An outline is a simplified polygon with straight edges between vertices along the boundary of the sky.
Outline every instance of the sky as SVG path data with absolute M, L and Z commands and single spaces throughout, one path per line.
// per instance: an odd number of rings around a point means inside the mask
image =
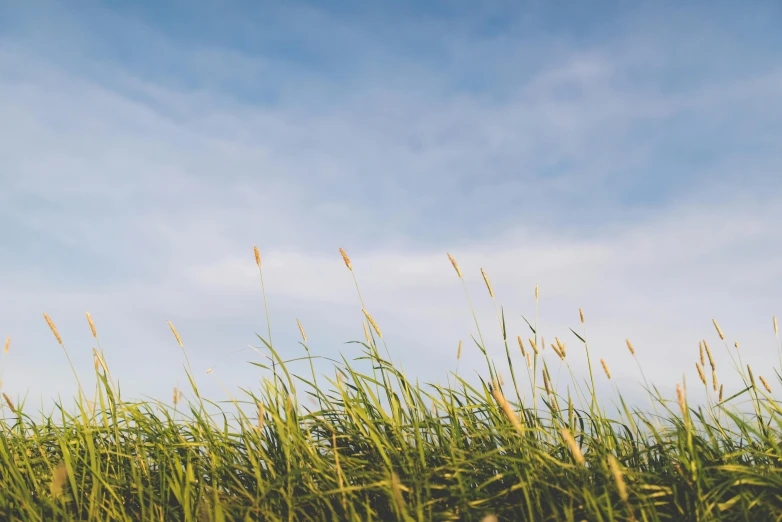
M 569 328 L 584 334 L 577 311 L 583 307 L 591 356 L 608 362 L 613 380 L 597 375 L 600 393 L 639 397 L 639 371 L 624 342 L 629 337 L 648 378 L 670 394 L 684 375 L 696 395 L 698 343 L 703 338 L 712 346 L 721 383 L 738 392 L 729 354 L 738 340 L 742 357 L 782 391 L 771 367 L 780 360 L 771 317 L 781 314 L 782 222 L 782 6 L 777 2 L 240 2 L 0 2 L 0 338 L 12 337 L 4 362 L 3 391 L 32 403 L 75 395 L 75 382 L 63 352 L 42 318 L 45 311 L 56 324 L 79 375 L 90 383 L 93 341 L 84 313 L 92 313 L 106 358 L 126 397 L 170 398 L 172 386 L 186 384 L 182 353 L 167 324 L 176 324 L 203 392 L 219 400 L 258 384 L 260 355 L 246 348 L 268 332 L 253 246 L 260 248 L 274 346 L 287 359 L 304 355 L 296 319 L 304 326 L 313 356 L 359 357 L 363 314 L 352 278 L 337 249 L 348 251 L 366 307 L 377 321 L 394 360 L 421 382 L 445 382 L 456 368 L 457 345 L 464 342 L 459 375 L 485 378 L 483 357 L 470 339 L 478 335 L 463 288 L 445 253 L 459 261 L 491 357 L 508 376 L 498 318 L 479 271 L 485 269 L 504 313 L 510 339 L 531 337 L 523 318 L 535 319 L 534 285 L 540 287 L 539 326 L 544 338 L 565 340 L 571 369 L 580 380 L 587 374 L 584 350 Z M 549 348 L 544 354 L 565 382 L 567 373 Z M 715 317 L 727 337 L 723 344 L 711 324 Z M 333 375 L 331 363 L 323 359 L 317 370 Z M 516 364 L 522 364 L 517 345 L 510 343 Z

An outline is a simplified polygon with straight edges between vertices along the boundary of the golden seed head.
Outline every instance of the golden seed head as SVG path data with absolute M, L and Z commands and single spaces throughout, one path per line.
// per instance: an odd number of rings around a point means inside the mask
M 715 370 L 716 366 L 710 350 L 706 341 L 704 339 L 703 343 L 711 368 Z
M 462 351 L 462 340 L 460 340 L 458 344 L 457 356 L 457 360 L 460 360 L 461 355 Z
M 629 339 L 626 339 L 626 344 L 631 354 L 631 355 L 635 355 L 635 352 L 634 348 Z
M 537 284 L 536 283 L 535 290 L 535 295 L 536 301 L 539 297 L 539 288 Z
M 518 344 L 519 344 L 522 356 L 522 357 L 526 357 L 526 353 L 522 340 L 520 336 L 517 336 Z
M 723 401 L 723 397 L 724 385 L 721 384 L 719 388 L 719 402 L 721 402 Z
M 54 335 L 59 344 L 62 345 L 62 340 L 55 325 L 46 313 L 43 313 L 44 317 L 47 323 Z
M 600 361 L 605 372 L 609 380 L 611 379 L 611 375 L 607 365 L 604 359 L 601 358 Z
M 760 381 L 761 381 L 765 388 L 769 393 L 772 393 L 772 391 L 768 383 L 763 376 L 759 376 Z
M 616 484 L 617 490 L 621 499 L 626 502 L 628 500 L 628 496 L 624 479 L 622 472 L 616 459 L 612 454 L 609 454 L 608 461 L 610 470 Z
M 716 329 L 721 340 L 724 340 L 724 336 L 716 320 L 717 319 L 713 319 L 713 323 Z
M 748 363 L 747 367 L 751 383 L 753 389 L 757 388 L 756 387 L 756 385 L 753 374 L 749 365 Z
M 778 335 L 778 327 L 777 320 L 776 316 L 773 316 L 773 323 L 775 335 Z
M 89 312 L 86 312 L 86 315 L 93 337 L 97 339 L 97 334 L 95 326 L 91 316 Z
M 739 349 L 739 345 L 738 341 L 735 341 L 734 345 L 737 350 Z
M 382 333 L 381 333 L 377 324 L 367 310 L 362 308 L 362 310 L 365 315 L 369 321 L 373 328 L 377 333 L 380 338 L 382 339 Z
M 681 385 L 677 384 L 676 390 L 677 392 L 677 398 L 678 402 L 682 415 L 686 417 L 687 411 L 686 400 L 685 395 L 682 389 Z
M 714 392 L 717 392 L 718 387 L 718 383 L 717 379 L 716 372 L 713 368 L 712 370 L 712 376 L 713 388 Z
M 567 428 L 563 427 L 560 431 L 563 438 L 569 448 L 572 455 L 578 464 L 582 465 L 586 462 L 582 452 L 580 448 L 574 438 L 570 432 Z
M 704 385 L 708 385 L 702 368 L 700 364 L 701 363 L 696 362 L 696 367 L 698 371 L 699 376 Z
M 490 282 L 483 268 L 480 269 L 480 270 L 488 290 L 491 297 L 494 298 L 494 295 L 492 287 Z
M 340 248 L 339 251 L 342 256 L 344 262 L 348 269 L 352 271 L 352 265 L 350 260 L 343 248 Z
M 509 421 L 519 432 L 523 432 L 523 427 L 518 417 L 511 406 L 502 394 L 495 382 L 491 391 L 493 396 Z
M 368 329 L 365 321 L 362 321 L 362 325 L 367 343 L 368 346 L 372 346 L 372 340 Z
M 539 353 L 535 342 L 533 338 L 529 338 L 528 340 L 532 348 L 536 355 Z
M 547 393 L 547 394 L 551 394 L 551 391 L 549 382 L 547 374 L 544 367 L 542 372 L 543 376 L 544 386 Z
M 703 341 L 699 342 L 699 353 L 700 361 L 701 365 L 705 365 L 704 351 L 703 346 Z
M 93 356 L 94 364 L 94 368 L 96 372 L 99 370 L 100 365 L 99 360 L 96 354 L 94 352 Z
M 579 314 L 581 323 L 584 324 L 585 322 L 584 316 L 582 308 L 579 308 Z
M 303 327 L 297 317 L 296 321 L 300 331 L 302 337 L 304 342 L 306 343 L 307 342 L 307 338 L 305 333 Z
M 258 268 L 261 268 L 261 259 L 259 251 L 256 245 L 253 247 L 255 259 Z
M 530 352 L 527 352 L 526 356 L 527 362 L 529 368 L 532 369 L 533 366 L 531 354 Z
M 210 374 L 213 370 L 213 368 L 210 368 L 206 370 L 206 374 Z
M 462 274 L 460 269 L 457 263 L 453 257 L 450 253 L 446 253 L 455 270 L 459 278 L 462 278 Z
M 8 353 L 10 345 L 10 336 L 7 336 L 7 337 L 5 341 L 4 350 L 3 349 L 4 354 L 7 353 Z
M 565 359 L 564 353 L 562 353 L 558 347 L 554 344 L 551 344 L 552 349 L 553 349 L 558 356 L 563 360 Z
M 183 348 L 183 344 L 179 335 L 173 324 L 172 324 L 170 320 L 169 319 L 168 324 L 181 348 L 182 346 Z
M 16 412 L 16 408 L 15 408 L 13 403 L 9 396 L 5 393 L 3 392 L 2 394 L 7 404 L 12 411 L 12 412 Z

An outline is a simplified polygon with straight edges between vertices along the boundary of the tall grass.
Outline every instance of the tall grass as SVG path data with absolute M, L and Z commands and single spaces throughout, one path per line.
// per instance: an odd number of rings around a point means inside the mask
M 535 521 L 782 520 L 782 413 L 768 382 L 742 363 L 740 351 L 726 347 L 745 386 L 726 398 L 718 385 L 713 357 L 704 340 L 713 382 L 709 382 L 705 356 L 697 364 L 699 376 L 710 395 L 706 405 L 690 405 L 684 384 L 677 386 L 675 399 L 668 400 L 656 388 L 646 385 L 653 412 L 632 407 L 618 394 L 619 413 L 609 416 L 598 400 L 590 359 L 590 380 L 581 386 L 567 362 L 572 348 L 557 337 L 548 352 L 537 328 L 537 312 L 527 344 L 517 337 L 521 354 L 511 353 L 502 307 L 495 305 L 510 371 L 507 382 L 487 356 L 482 378 L 471 384 L 456 372 L 448 375 L 448 385 L 419 385 L 392 363 L 389 349 L 359 293 L 359 303 L 366 319 L 361 358 L 335 362 L 333 374 L 317 376 L 303 326 L 299 325 L 311 375 L 293 375 L 289 370 L 291 363 L 271 341 L 271 328 L 261 339 L 273 365 L 254 363 L 266 376 L 258 389 L 246 389 L 225 408 L 201 395 L 182 340 L 172 323 L 171 329 L 184 354 L 190 392 L 174 389 L 172 403 L 123 401 L 102 349 L 94 350 L 95 384 L 91 400 L 81 385 L 73 408 L 58 402 L 54 410 L 35 419 L 26 407 L 5 394 L 0 425 L 0 519 L 5 520 L 141 520 L 145 521 L 302 520 L 467 520 Z M 564 364 L 572 380 L 564 386 L 551 380 L 549 365 Z M 588 355 L 584 317 L 581 311 L 582 333 L 571 332 Z M 59 345 L 66 349 L 51 318 L 44 316 Z M 476 317 L 478 350 L 488 354 Z M 750 410 L 733 405 L 739 398 L 751 400 Z M 522 401 L 522 388 L 529 389 L 532 401 Z M 460 279 L 464 277 L 454 258 L 448 255 Z M 92 318 L 87 315 L 91 333 L 99 339 Z M 487 275 L 482 272 L 489 294 L 495 296 Z M 601 361 L 607 379 L 612 379 L 607 362 Z M 345 265 L 353 272 L 351 261 L 342 250 Z

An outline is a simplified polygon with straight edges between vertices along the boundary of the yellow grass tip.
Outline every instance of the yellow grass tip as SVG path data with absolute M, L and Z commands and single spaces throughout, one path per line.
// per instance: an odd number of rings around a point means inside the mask
M 462 340 L 460 340 L 458 344 L 457 357 L 457 361 L 460 360 L 461 355 L 462 351 Z
M 765 388 L 769 393 L 772 393 L 772 391 L 768 383 L 764 377 L 763 376 L 759 376 L 760 381 L 761 381 Z
M 171 321 L 169 319 L 168 324 L 181 348 L 182 346 L 183 348 L 183 344 L 179 335 L 177 331 Z
M 494 293 L 490 282 L 483 268 L 480 269 L 480 270 L 488 290 L 490 295 L 490 297 L 494 298 Z
M 628 495 L 624 478 L 618 462 L 616 458 L 613 455 L 609 454 L 608 461 L 609 467 L 612 475 L 616 484 L 617 490 L 621 499 L 626 502 L 628 499 Z
M 350 260 L 343 248 L 340 248 L 339 251 L 347 268 L 352 271 L 352 265 Z
M 446 253 L 457 274 L 459 278 L 463 277 L 460 269 L 456 261 L 450 253 Z
M 44 313 L 43 315 L 47 323 L 54 335 L 59 344 L 62 345 L 63 343 L 59 333 L 56 327 L 53 322 L 48 315 L 49 314 Z
M 90 313 L 86 311 L 86 317 L 88 321 L 90 328 L 92 334 L 95 339 L 97 339 L 97 334 L 95 326 Z
M 635 350 L 632 344 L 629 339 L 626 339 L 626 344 L 631 354 L 631 355 L 635 355 Z
M 10 345 L 10 340 L 12 339 L 8 335 L 5 341 L 3 353 L 8 353 Z
M 681 411 L 683 416 L 686 417 L 687 413 L 686 398 L 683 390 L 682 389 L 681 385 L 677 384 L 676 390 L 677 392 L 677 400 Z
M 12 412 L 16 412 L 16 409 L 10 397 L 4 392 L 2 394 L 7 404 L 12 411 Z
M 583 465 L 586 461 L 581 450 L 573 436 L 568 429 L 563 427 L 560 431 L 562 437 L 566 443 L 572 455 L 578 464 Z
M 584 316 L 582 308 L 579 308 L 579 314 L 581 323 L 584 324 L 585 322 Z
M 714 319 L 712 320 L 715 327 L 721 340 L 724 340 L 724 336 L 720 328 L 718 323 L 717 323 L 716 319 Z
M 367 310 L 362 308 L 362 310 L 368 320 L 381 339 L 383 338 L 382 334 L 377 324 Z
M 259 268 L 261 268 L 261 259 L 259 251 L 256 245 L 253 248 L 255 260 L 258 267 Z
M 708 385 L 702 368 L 699 362 L 696 362 L 696 367 L 700 378 L 704 385 L 704 386 Z
M 306 343 L 307 342 L 307 338 L 304 330 L 303 327 L 298 318 L 297 317 L 296 321 L 302 337 L 304 342 Z
M 611 379 L 611 374 L 607 365 L 604 359 L 601 358 L 600 361 L 603 368 L 609 380 Z

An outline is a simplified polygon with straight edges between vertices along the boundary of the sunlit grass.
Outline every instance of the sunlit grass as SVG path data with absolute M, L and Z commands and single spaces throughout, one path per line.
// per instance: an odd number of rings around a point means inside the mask
M 588 358 L 589 380 L 581 384 L 568 364 L 568 354 L 582 347 L 589 358 L 585 330 L 571 332 L 577 349 L 556 336 L 548 348 L 537 330 L 537 310 L 527 342 L 507 336 L 504 311 L 497 305 L 489 278 L 481 273 L 494 305 L 510 372 L 507 380 L 490 361 L 475 312 L 476 346 L 487 359 L 479 381 L 469 382 L 455 372 L 447 375 L 447 385 L 418 384 L 393 364 L 379 326 L 357 293 L 365 319 L 361 358 L 334 363 L 334 373 L 317 375 L 303 326 L 298 323 L 310 373 L 296 376 L 289 371 L 292 363 L 271 340 L 271 325 L 261 339 L 270 364 L 254 363 L 265 376 L 259 389 L 247 389 L 226 408 L 200 395 L 185 346 L 173 324 L 168 323 L 184 355 L 190 390 L 174 389 L 171 403 L 122 401 L 102 348 L 95 350 L 95 390 L 83 389 L 80 378 L 75 406 L 58 403 L 52 412 L 37 416 L 5 394 L 0 425 L 0 520 L 271 520 L 501 520 L 576 521 L 587 520 L 727 520 L 760 521 L 782 519 L 782 436 L 780 403 L 772 398 L 771 370 L 762 378 L 741 362 L 741 350 L 725 345 L 744 386 L 723 398 L 710 348 L 704 340 L 696 369 L 709 397 L 705 405 L 690 405 L 683 382 L 668 399 L 645 380 L 652 412 L 628 405 L 617 391 L 618 414 L 609 416 L 597 398 L 592 362 Z M 567 370 L 570 382 L 553 382 L 548 370 L 554 364 Z M 52 319 L 44 315 L 57 343 L 66 348 Z M 600 360 L 606 379 L 612 378 L 607 362 Z M 341 250 L 344 262 L 356 279 L 349 257 Z M 462 270 L 449 254 L 458 277 L 464 282 Z M 99 339 L 92 318 L 87 315 L 91 334 Z M 262 261 L 256 249 L 255 257 L 263 283 Z M 748 401 L 752 408 L 738 407 L 737 400 Z M 455 360 L 471 345 L 459 346 Z M 715 320 L 721 342 L 725 337 Z

